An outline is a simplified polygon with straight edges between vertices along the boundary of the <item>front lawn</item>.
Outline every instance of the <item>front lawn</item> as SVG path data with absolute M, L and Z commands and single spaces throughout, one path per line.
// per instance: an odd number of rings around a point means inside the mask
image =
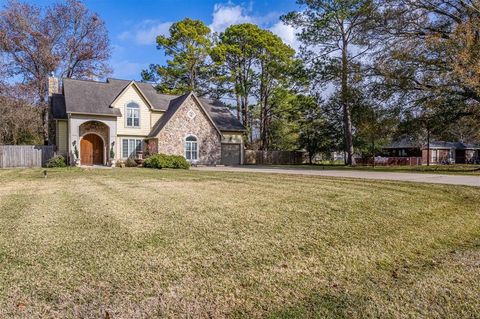
M 198 317 L 213 318 L 226 317 L 317 318 L 480 317 L 480 188 L 467 187 L 355 180 L 291 175 L 136 169 L 106 170 L 52 169 L 45 180 L 41 170 L 0 170 L 0 318 L 104 318 L 107 311 L 112 318 Z

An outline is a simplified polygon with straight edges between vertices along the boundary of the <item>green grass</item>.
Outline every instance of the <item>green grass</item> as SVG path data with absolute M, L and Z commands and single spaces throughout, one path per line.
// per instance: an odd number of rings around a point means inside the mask
M 0 170 L 0 318 L 103 318 L 107 310 L 113 318 L 197 317 L 214 318 L 355 318 L 378 317 L 467 318 L 480 317 L 478 302 L 480 291 L 480 192 L 478 188 L 468 187 L 341 179 L 305 176 L 138 169 L 105 170 L 51 169 L 46 180 L 40 170 Z
M 460 164 L 452 165 L 432 165 L 428 166 L 424 165 L 420 166 L 362 166 L 347 166 L 340 164 L 315 164 L 313 165 L 303 164 L 301 165 L 269 165 L 268 167 L 288 168 L 303 169 L 337 170 L 357 170 L 368 171 L 391 172 L 420 173 L 448 174 L 457 175 L 469 175 L 480 176 L 480 165 L 464 165 Z

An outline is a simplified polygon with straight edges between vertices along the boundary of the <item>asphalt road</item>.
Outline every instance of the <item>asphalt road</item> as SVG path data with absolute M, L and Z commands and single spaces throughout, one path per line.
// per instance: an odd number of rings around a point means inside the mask
M 480 176 L 456 175 L 433 174 L 425 173 L 407 173 L 383 172 L 352 170 L 328 170 L 312 169 L 290 168 L 275 168 L 248 166 L 239 167 L 218 166 L 214 167 L 192 167 L 193 170 L 208 171 L 244 172 L 253 173 L 263 173 L 286 174 L 337 177 L 366 179 L 383 180 L 400 181 L 426 183 L 473 186 L 480 187 Z

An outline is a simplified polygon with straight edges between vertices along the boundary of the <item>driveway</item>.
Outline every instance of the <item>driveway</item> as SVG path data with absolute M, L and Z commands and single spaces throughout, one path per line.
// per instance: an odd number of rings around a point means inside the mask
M 335 170 L 305 169 L 295 168 L 270 168 L 262 166 L 258 167 L 253 166 L 239 167 L 224 167 L 218 166 L 216 167 L 192 167 L 193 170 L 206 171 L 223 171 L 228 172 L 263 173 L 288 174 L 319 176 L 351 178 L 368 179 L 385 180 L 441 184 L 458 185 L 473 186 L 480 187 L 480 177 L 478 176 L 447 175 L 439 174 L 417 173 L 405 173 L 385 172 L 363 171 L 349 170 L 351 171 Z

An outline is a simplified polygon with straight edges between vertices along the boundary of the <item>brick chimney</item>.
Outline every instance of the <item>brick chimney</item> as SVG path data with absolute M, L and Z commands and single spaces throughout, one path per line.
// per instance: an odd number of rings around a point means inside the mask
M 59 93 L 59 80 L 58 78 L 54 76 L 53 71 L 48 78 L 48 96 L 50 97 L 54 94 Z

